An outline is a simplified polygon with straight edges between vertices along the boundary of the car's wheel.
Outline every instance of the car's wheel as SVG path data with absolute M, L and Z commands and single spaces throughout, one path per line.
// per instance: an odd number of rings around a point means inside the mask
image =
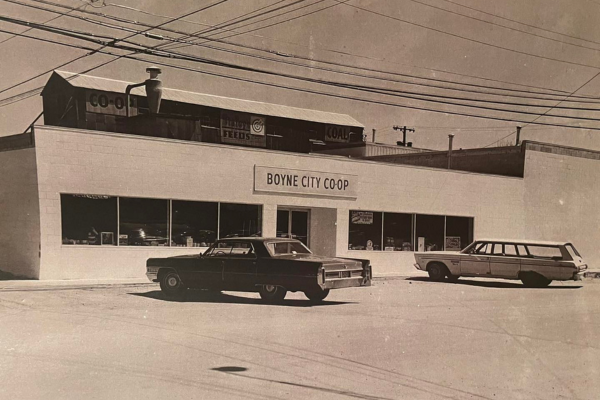
M 541 288 L 546 287 L 553 281 L 545 277 L 536 273 L 523 273 L 520 277 L 522 282 L 525 287 L 534 288 Z
M 447 275 L 447 279 L 449 282 L 453 282 L 453 283 L 458 281 L 460 277 L 459 275 L 453 275 L 449 273 Z
M 275 303 L 280 302 L 284 299 L 287 293 L 286 289 L 282 287 L 273 285 L 262 285 L 259 291 L 261 298 L 266 301 Z
M 432 263 L 427 266 L 427 270 L 430 278 L 431 280 L 439 282 L 439 281 L 443 281 L 447 274 L 447 270 L 446 268 L 443 264 L 437 263 Z
M 311 302 L 316 303 L 323 301 L 328 295 L 330 291 L 329 289 L 322 289 L 318 288 L 320 289 L 309 290 L 304 292 L 305 295 Z
M 174 271 L 169 271 L 163 275 L 160 280 L 160 286 L 163 293 L 169 298 L 173 298 L 182 299 L 187 289 L 183 284 L 178 274 Z

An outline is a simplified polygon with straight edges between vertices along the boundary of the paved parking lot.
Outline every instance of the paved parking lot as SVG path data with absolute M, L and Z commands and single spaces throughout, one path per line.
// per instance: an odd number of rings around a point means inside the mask
M 333 291 L 323 305 L 310 306 L 302 294 L 288 294 L 284 305 L 265 305 L 257 295 L 228 292 L 218 296 L 195 291 L 185 302 L 165 301 L 155 284 L 100 286 L 46 285 L 42 282 L 5 286 L 0 292 L 0 398 L 29 399 L 114 399 L 118 398 L 221 399 L 313 399 L 334 398 L 385 399 L 597 399 L 600 390 L 600 285 L 598 280 L 553 284 L 547 289 L 524 289 L 519 282 L 462 279 L 456 284 L 430 282 L 423 278 L 377 280 L 372 287 Z

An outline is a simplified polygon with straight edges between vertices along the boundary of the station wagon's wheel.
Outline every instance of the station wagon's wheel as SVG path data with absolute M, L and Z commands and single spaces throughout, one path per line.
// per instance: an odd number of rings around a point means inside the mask
M 174 271 L 169 271 L 163 275 L 160 280 L 160 286 L 163 293 L 169 298 L 174 298 L 183 299 L 186 289 L 181 280 L 178 274 Z
M 287 293 L 286 289 L 282 287 L 273 285 L 262 285 L 259 291 L 261 298 L 266 301 L 275 303 L 283 301 Z
M 536 273 L 530 272 L 532 273 L 523 273 L 519 276 L 522 282 L 525 287 L 534 288 L 541 288 L 546 287 L 553 281 L 545 277 Z
M 445 266 L 443 264 L 437 263 L 432 263 L 427 266 L 427 269 L 430 279 L 437 282 L 442 281 L 443 281 L 447 274 L 447 270 Z
M 329 289 L 322 289 L 320 288 L 318 289 L 306 291 L 304 293 L 305 295 L 311 302 L 316 303 L 323 301 L 326 298 L 330 291 Z

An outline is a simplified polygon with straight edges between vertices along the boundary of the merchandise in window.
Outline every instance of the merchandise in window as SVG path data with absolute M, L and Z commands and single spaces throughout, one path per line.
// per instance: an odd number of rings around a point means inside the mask
M 367 211 L 351 210 L 349 213 L 349 250 L 381 250 L 382 226 L 382 212 L 377 212 Z
M 445 234 L 444 230 L 445 222 L 445 217 L 436 215 L 416 215 L 416 223 L 417 251 L 440 251 L 444 250 L 444 240 Z
M 119 198 L 120 227 L 119 246 L 168 246 L 169 235 L 168 222 L 169 210 L 168 208 L 169 204 L 168 200 L 137 198 Z
M 117 225 L 117 198 L 108 196 L 96 195 L 81 195 L 61 194 L 62 243 L 66 245 L 116 245 Z
M 413 251 L 413 214 L 391 213 L 384 213 L 383 235 L 384 241 L 383 249 L 386 251 Z
M 458 217 L 448 216 L 446 219 L 446 251 L 459 251 L 467 247 L 471 243 L 473 242 L 473 218 L 467 217 Z
M 215 241 L 217 236 L 218 216 L 218 203 L 214 202 L 204 202 L 184 201 L 172 200 L 172 222 L 171 245 L 179 247 L 208 247 Z
M 236 237 L 243 237 L 260 236 L 262 229 L 262 207 L 257 205 L 222 203 L 220 204 L 220 229 L 219 238 Z

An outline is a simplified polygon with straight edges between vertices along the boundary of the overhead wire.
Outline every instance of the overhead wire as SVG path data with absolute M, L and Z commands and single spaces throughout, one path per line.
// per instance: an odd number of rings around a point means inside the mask
M 229 0 L 221 0 L 216 3 L 211 4 L 191 12 L 189 12 L 181 16 L 172 18 L 170 20 L 160 24 L 153 28 L 148 28 L 145 32 L 149 31 L 181 19 L 221 4 L 226 2 Z M 97 49 L 91 49 L 89 53 L 82 56 L 77 57 L 65 63 L 61 64 L 61 67 L 69 64 L 89 55 L 94 54 L 104 49 L 109 44 L 106 44 Z M 107 64 L 116 61 L 121 57 L 116 58 L 107 62 L 99 64 L 96 66 L 86 70 L 82 73 L 90 72 Z M 10 87 L 10 88 L 2 90 L 2 92 L 28 82 L 42 75 L 38 75 L 24 81 Z M 138 34 L 139 33 L 134 33 L 122 39 L 124 40 L 130 38 Z M 32 91 L 40 90 L 40 93 L 42 88 L 37 88 Z M 115 41 L 110 42 L 114 45 L 117 42 Z M 22 34 L 18 34 L 18 36 L 23 36 L 28 37 Z M 4 101 L 7 99 L 2 99 L 0 102 Z M 39 40 L 44 40 L 41 39 L 35 38 Z M 56 44 L 60 44 L 57 41 Z M 45 40 L 47 42 L 50 40 Z
M 562 102 L 558 102 L 555 106 L 551 107 L 544 113 L 535 118 L 534 120 L 527 123 L 521 128 L 523 128 L 529 125 L 534 123 L 539 119 L 547 115 L 551 110 L 555 108 L 563 102 L 561 101 Z M 571 95 L 576 93 L 576 92 L 580 90 L 591 82 L 600 75 L 600 71 L 595 74 L 589 79 L 572 92 Z M 499 141 L 504 139 L 512 135 L 512 134 L 500 139 L 493 143 L 498 143 Z M 569 97 L 568 95 L 565 99 Z M 488 145 L 489 146 L 484 146 L 486 147 L 490 146 Z
M 476 99 L 469 99 L 395 90 L 384 88 L 333 81 L 303 77 L 286 73 L 267 70 L 263 68 L 244 66 L 203 57 L 194 56 L 161 49 L 157 53 L 156 49 L 146 47 L 140 44 L 122 39 L 118 42 L 132 44 L 140 48 L 125 47 L 121 45 L 117 45 L 115 40 L 103 43 L 90 34 L 91 38 L 80 37 L 81 32 L 77 31 L 75 36 L 71 30 L 47 26 L 42 24 L 37 24 L 26 21 L 0 16 L 0 20 L 18 24 L 24 24 L 40 29 L 82 40 L 130 51 L 139 51 L 161 57 L 175 58 L 182 60 L 199 62 L 229 68 L 281 77 L 291 79 L 320 84 L 334 86 L 366 92 L 439 104 L 501 112 L 528 115 L 540 115 L 539 113 L 519 110 L 460 103 L 449 101 L 451 99 L 476 103 L 489 103 L 534 108 L 547 108 L 547 105 L 499 102 Z M 600 121 L 599 118 L 559 115 L 545 112 L 544 116 L 552 118 L 558 118 L 594 121 Z M 569 107 L 561 107 L 555 104 L 554 108 L 576 111 L 600 111 L 600 109 Z M 435 99 L 421 97 L 434 97 Z
M 520 29 L 515 28 L 494 22 L 475 17 L 440 7 L 417 0 L 405 0 L 444 12 L 451 14 L 456 15 L 472 20 L 496 26 L 513 31 L 523 34 L 540 38 L 551 41 L 576 47 L 594 51 L 600 52 L 600 48 L 586 46 L 569 42 L 530 32 Z
M 583 67 L 599 70 L 600 66 L 565 60 L 557 58 L 544 56 L 510 48 L 490 43 L 484 41 L 445 31 L 444 30 L 417 23 L 404 19 L 396 17 L 373 10 L 344 2 L 341 0 L 334 0 L 341 4 L 375 15 L 413 26 L 439 33 L 440 34 L 456 38 L 489 47 L 535 58 Z
M 190 71 L 208 75 L 221 77 L 249 83 L 264 85 L 272 87 L 312 94 L 357 101 L 373 104 L 377 104 L 401 108 L 412 109 L 450 115 L 462 116 L 492 120 L 511 122 L 528 122 L 522 120 L 481 115 L 453 112 L 399 104 L 369 99 L 364 99 L 352 96 L 330 93 L 320 92 L 312 89 L 292 87 L 271 82 L 263 82 L 216 72 L 203 71 L 198 69 L 178 65 L 161 61 L 153 60 L 155 64 L 182 70 Z M 590 127 L 574 126 L 563 124 L 554 124 L 534 121 L 533 124 L 545 126 L 560 127 L 575 129 L 600 130 L 600 127 Z M 130 54 L 117 56 L 119 57 L 144 62 L 148 62 L 148 60 L 134 56 Z M 109 53 L 103 49 L 102 53 Z M 31 37 L 33 40 L 39 38 Z M 111 60 L 106 63 L 113 61 Z
M 474 11 L 479 13 L 511 22 L 517 24 L 542 31 L 582 41 L 598 45 L 600 45 L 600 42 L 595 41 L 577 36 L 566 34 L 561 32 L 555 31 L 530 24 L 525 23 L 499 15 L 491 13 L 453 1 L 449 0 L 440 0 L 460 7 Z
M 374 89 L 365 88 L 359 89 L 347 84 L 336 82 L 327 81 L 319 79 L 313 79 L 294 76 L 287 74 L 276 73 L 259 69 L 246 67 L 197 57 L 191 57 L 188 55 L 182 56 L 170 54 L 164 55 L 147 49 L 144 53 L 155 56 L 180 59 L 180 60 L 201 62 L 206 64 L 231 68 L 248 72 L 259 72 L 271 75 L 324 85 L 334 86 L 340 88 L 360 90 L 364 92 L 382 94 Z M 497 108 L 478 106 L 461 104 L 435 100 L 426 100 L 418 98 L 411 99 L 440 104 L 472 108 L 475 109 L 482 109 L 488 111 L 502 112 L 512 114 L 541 115 L 538 113 L 534 113 L 525 111 L 501 109 Z M 596 118 L 581 117 L 549 114 L 546 112 L 543 116 L 571 120 L 575 119 L 579 120 L 594 121 L 600 121 L 600 119 Z M 130 50 L 138 51 L 131 48 L 111 42 L 104 45 L 125 50 Z M 493 119 L 507 121 L 516 121 L 516 119 L 487 117 Z M 437 110 L 448 114 L 452 114 L 465 115 L 467 114 Z M 425 109 L 422 107 L 416 107 L 403 105 L 401 107 L 419 109 Z M 389 104 L 386 102 L 368 100 L 374 103 Z M 96 44 L 98 39 L 88 39 Z M 406 96 L 394 96 L 397 97 L 402 97 L 406 98 Z M 554 124 L 557 126 L 564 126 L 564 124 L 560 125 Z
M 509 93 L 497 93 L 484 90 L 472 90 L 460 88 L 395 79 L 385 78 L 353 72 L 335 70 L 314 65 L 301 64 L 287 60 L 257 55 L 237 50 L 229 49 L 211 45 L 201 45 L 214 50 L 232 53 L 271 61 L 291 65 L 300 66 L 332 72 L 375 79 L 385 81 L 432 88 L 471 93 L 485 94 L 494 96 L 511 97 L 515 97 L 547 101 L 556 100 L 557 99 L 536 96 L 516 95 Z M 459 83 L 441 79 L 425 78 L 412 75 L 380 70 L 372 68 L 363 68 L 345 64 L 292 55 L 288 55 L 292 58 L 352 69 L 363 70 L 380 74 L 385 74 L 423 80 L 450 84 L 452 85 L 473 87 L 480 88 L 487 88 L 500 91 L 520 93 L 530 93 L 555 97 L 558 95 L 550 93 L 493 87 L 482 85 Z M 120 27 L 77 16 L 69 16 L 72 18 L 78 18 L 114 29 L 121 29 Z M 250 46 L 238 45 L 240 47 L 267 52 L 272 55 L 274 52 Z M 177 42 L 188 42 L 166 36 L 161 36 L 161 39 Z M 591 103 L 598 103 L 598 101 L 569 100 L 569 102 Z M 582 98 L 599 100 L 598 98 L 583 96 L 574 96 L 574 98 L 580 99 Z M 136 32 L 141 35 L 145 33 L 127 28 L 121 28 L 128 32 Z M 9 2 L 20 3 L 14 0 L 3 0 Z M 45 11 L 54 11 L 42 7 Z M 37 5 L 32 8 L 39 8 Z
M 374 69 L 366 67 L 366 68 L 339 63 L 334 63 L 317 59 L 297 56 L 293 55 L 289 55 L 291 57 L 308 60 L 312 62 L 317 62 L 333 64 L 350 68 L 363 69 L 375 72 L 395 75 L 407 77 L 413 79 L 427 80 L 440 82 L 444 82 L 457 85 L 466 86 L 488 88 L 495 90 L 520 92 L 529 93 L 529 92 L 547 95 L 552 95 L 547 93 L 521 90 L 482 85 L 478 85 L 466 83 L 418 76 Z M 107 15 L 86 10 L 80 12 L 83 12 L 115 20 L 120 22 L 145 26 L 150 26 L 150 25 L 117 17 Z M 511 82 L 497 81 L 500 83 L 532 88 L 564 94 L 568 92 L 560 90 L 513 83 Z M 258 48 L 246 45 L 242 45 L 219 39 L 212 39 L 212 41 L 218 41 L 235 46 L 248 48 L 259 51 L 266 52 L 273 54 L 274 51 Z M 52 4 L 58 7 L 69 7 L 60 5 L 44 0 L 30 0 L 32 1 L 45 4 Z M 159 29 L 180 34 L 185 34 L 187 33 L 172 29 L 162 27 Z M 3 0 L 13 3 L 35 8 L 37 7 L 28 4 L 24 4 L 15 0 Z M 593 98 L 597 99 L 597 97 L 583 96 L 577 96 L 573 98 Z M 451 73 L 446 71 L 436 70 L 432 71 Z M 471 77 L 475 79 L 487 79 L 479 77 Z M 87 22 L 95 21 L 84 18 Z M 54 11 L 47 9 L 43 9 L 47 11 Z M 70 17 L 78 18 L 75 15 Z

